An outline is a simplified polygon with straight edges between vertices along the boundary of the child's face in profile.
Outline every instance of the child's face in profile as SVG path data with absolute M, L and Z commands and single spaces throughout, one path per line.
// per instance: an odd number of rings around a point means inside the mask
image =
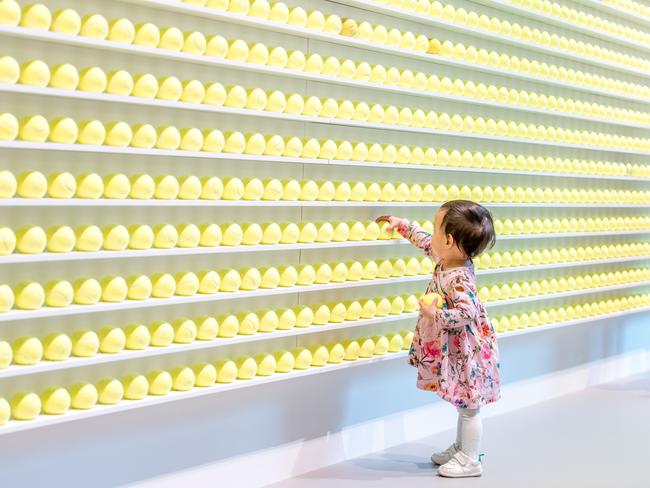
M 464 254 L 458 247 L 452 236 L 446 233 L 442 227 L 442 222 L 447 210 L 441 209 L 436 215 L 434 223 L 434 230 L 431 242 L 432 249 L 435 255 L 439 257 L 440 260 L 449 262 L 454 261 L 463 261 L 467 259 Z

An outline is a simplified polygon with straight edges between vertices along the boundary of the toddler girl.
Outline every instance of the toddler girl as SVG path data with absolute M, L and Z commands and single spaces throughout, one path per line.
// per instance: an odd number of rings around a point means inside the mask
M 483 304 L 479 302 L 472 259 L 495 243 L 495 235 L 492 218 L 488 210 L 476 203 L 462 200 L 446 202 L 436 215 L 433 236 L 405 219 L 392 216 L 380 216 L 376 222 L 388 222 L 388 231 L 396 230 L 434 260 L 436 267 L 425 293 L 438 293 L 444 300 L 442 308 L 420 302 L 420 311 L 409 355 L 409 363 L 418 369 L 417 388 L 433 391 L 458 409 L 457 441 L 445 451 L 432 454 L 432 463 L 439 465 L 438 474 L 445 477 L 461 477 L 480 476 L 482 472 L 479 449 L 482 432 L 482 423 L 479 413 L 481 407 L 498 400 L 500 396 L 499 355 L 495 332 L 489 320 Z

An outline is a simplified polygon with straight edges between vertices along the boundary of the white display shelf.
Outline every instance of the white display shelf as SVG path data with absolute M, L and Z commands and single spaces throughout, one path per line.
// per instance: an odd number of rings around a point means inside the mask
M 471 0 L 475 3 L 481 4 L 498 10 L 537 20 L 547 24 L 557 26 L 563 29 L 567 29 L 585 34 L 600 40 L 605 40 L 646 52 L 650 52 L 650 47 L 642 45 L 635 41 L 624 37 L 609 33 L 603 30 L 599 30 L 550 15 L 545 14 L 535 10 L 513 4 L 507 0 Z
M 22 94 L 49 97 L 69 98 L 71 99 L 153 107 L 247 116 L 336 125 L 357 126 L 357 122 L 334 118 L 330 118 L 291 114 L 261 110 L 241 109 L 197 103 L 144 98 L 133 96 L 127 96 L 43 87 L 37 87 L 19 84 L 0 84 L 0 92 L 14 94 Z M 505 103 L 417 90 L 404 89 L 410 94 L 436 99 L 516 111 L 603 124 L 640 129 L 650 129 L 650 124 L 643 124 L 611 119 L 606 119 Z M 407 126 L 398 126 L 387 124 L 379 124 L 383 128 L 395 131 L 395 127 L 412 128 Z
M 192 255 L 228 254 L 303 250 L 372 247 L 386 247 L 410 245 L 407 240 L 377 240 L 375 241 L 352 241 L 321 243 L 300 243 L 296 244 L 254 245 L 224 246 L 185 248 L 138 250 L 110 251 L 53 253 L 47 252 L 39 254 L 24 254 L 16 253 L 5 256 L 0 256 L 0 264 L 11 264 L 74 261 L 155 257 L 166 257 Z M 556 239 L 561 238 L 642 235 L 650 234 L 650 230 L 640 231 L 555 233 L 541 234 L 521 234 L 498 236 L 497 241 L 510 240 Z
M 238 380 L 230 384 L 219 384 L 206 388 L 197 387 L 188 392 L 177 392 L 173 391 L 164 396 L 148 396 L 141 400 L 122 400 L 118 405 L 99 405 L 89 410 L 72 410 L 61 416 L 41 415 L 34 420 L 28 421 L 21 421 L 11 420 L 4 426 L 0 427 L 0 435 L 6 435 L 89 418 L 97 417 L 107 414 L 123 412 L 139 408 L 169 403 L 174 401 L 218 394 L 258 385 L 272 384 L 291 379 L 311 376 L 340 370 L 355 367 L 398 359 L 405 359 L 408 354 L 407 350 L 370 358 L 319 367 L 312 367 L 306 370 L 300 371 L 295 370 L 287 373 L 277 373 L 269 377 L 256 377 L 250 380 Z M 637 309 L 596 316 L 512 331 L 496 334 L 501 339 L 530 334 L 577 325 L 591 323 L 595 321 L 619 318 L 649 311 L 650 307 L 646 307 Z
M 477 276 L 501 274 L 508 273 L 547 270 L 561 268 L 567 268 L 587 266 L 608 264 L 623 263 L 650 259 L 650 256 L 633 256 L 635 257 L 615 258 L 596 260 L 590 260 L 561 263 L 552 263 L 517 267 L 503 268 L 480 269 L 475 272 Z M 0 314 L 0 320 L 2 317 Z
M 17 141 L 0 141 L 0 149 L 96 153 L 118 154 L 136 156 L 155 156 L 257 162 L 263 163 L 268 162 L 298 164 L 309 164 L 382 168 L 409 169 L 446 172 L 531 176 L 621 181 L 632 181 L 650 183 L 650 178 L 627 176 L 616 176 L 519 170 L 425 165 L 389 163 L 378 163 L 341 160 L 264 156 L 196 151 L 145 149 L 126 147 L 101 146 L 77 144 L 66 144 L 45 142 L 41 143 Z M 55 199 L 0 199 L 0 206 L 23 205 L 27 206 L 48 204 L 46 202 Z M 90 205 L 98 204 L 115 205 L 121 206 L 126 204 L 119 200 L 106 201 L 89 199 Z M 87 205 L 79 200 L 60 199 L 51 205 Z M 138 200 L 138 202 L 145 202 L 148 200 Z
M 603 1 L 585 0 L 574 0 L 575 2 L 603 12 L 609 14 L 614 15 L 641 25 L 637 26 L 638 30 L 650 29 L 650 19 L 640 15 L 635 14 L 635 13 L 608 3 Z M 643 48 L 646 46 L 640 45 L 639 48 Z
M 412 207 L 417 208 L 430 207 L 437 208 L 445 202 L 321 202 L 249 200 L 140 200 L 128 199 L 120 200 L 98 199 L 97 200 L 72 198 L 58 200 L 51 198 L 13 198 L 5 200 L 0 200 L 0 207 L 302 207 L 372 207 L 377 208 L 400 207 Z M 524 205 L 528 208 L 634 208 L 643 209 L 647 208 L 647 204 L 601 203 L 534 203 L 516 202 L 502 203 L 482 202 L 481 205 L 490 208 L 520 208 Z
M 73 357 L 61 362 L 42 361 L 32 366 L 24 366 L 14 365 L 0 371 L 0 379 L 63 370 L 80 367 L 125 361 L 135 359 L 166 355 L 185 352 L 219 348 L 225 346 L 308 335 L 335 330 L 348 330 L 365 326 L 382 324 L 417 318 L 419 313 L 415 312 L 370 319 L 362 319 L 355 321 L 346 321 L 342 323 L 331 323 L 324 325 L 314 325 L 307 328 L 296 328 L 288 330 L 278 330 L 267 333 L 259 332 L 252 335 L 238 335 L 233 338 L 220 338 L 210 341 L 195 341 L 189 344 L 172 344 L 166 347 L 149 347 L 144 350 L 127 350 L 114 354 L 107 354 L 99 353 L 93 357 L 83 358 Z
M 142 207 L 264 207 L 370 207 L 378 208 L 397 207 L 410 207 L 417 208 L 430 207 L 437 208 L 445 202 L 346 202 L 333 201 L 329 202 L 321 201 L 252 201 L 238 200 L 234 201 L 220 200 L 141 200 L 127 199 L 121 200 L 99 199 L 24 199 L 16 198 L 14 199 L 0 201 L 0 207 L 78 207 L 129 207 L 133 206 Z M 520 208 L 524 206 L 528 208 L 607 208 L 630 209 L 646 209 L 648 204 L 609 204 L 587 203 L 534 203 L 516 202 L 502 203 L 482 202 L 481 204 L 488 208 Z
M 508 143 L 549 147 L 554 147 L 612 153 L 617 154 L 650 155 L 650 151 L 646 151 L 577 144 L 572 144 L 524 138 L 473 133 L 457 131 L 421 128 L 399 125 L 324 118 L 312 117 L 306 117 L 308 122 L 339 126 L 403 132 L 459 138 L 496 141 L 500 143 Z M 243 115 L 254 116 L 255 114 L 245 109 L 230 109 L 231 114 L 235 112 Z M 31 143 L 27 141 L 8 141 L 30 144 L 47 144 L 68 145 L 72 146 L 77 144 L 43 143 Z M 142 151 L 161 151 L 157 149 L 144 149 L 127 147 L 122 149 L 138 149 Z M 288 115 L 288 120 L 297 120 L 304 116 Z M 286 114 L 273 114 L 273 118 L 283 119 Z M 268 116 L 271 112 L 258 111 L 258 113 Z M 184 154 L 193 151 L 179 151 Z M 5 142 L 1 147 L 5 147 Z M 108 146 L 98 146 L 103 148 Z
M 355 166 L 410 169 L 460 173 L 471 173 L 501 175 L 534 176 L 561 178 L 570 178 L 621 181 L 632 181 L 650 183 L 650 178 L 630 176 L 598 175 L 579 173 L 569 173 L 504 169 L 470 167 L 438 166 L 389 163 L 381 163 L 350 161 L 336 160 L 330 160 L 325 164 L 344 166 Z
M 149 308 L 163 306 L 183 305 L 197 303 L 204 303 L 264 296 L 286 295 L 385 285 L 426 281 L 432 279 L 430 274 L 393 278 L 377 279 L 364 281 L 336 283 L 269 289 L 260 289 L 252 291 L 221 292 L 214 294 L 198 294 L 190 296 L 176 296 L 169 298 L 152 298 L 144 300 L 128 300 L 117 303 L 107 303 L 103 302 L 93 305 L 72 305 L 61 308 L 44 307 L 37 310 L 14 310 L 0 314 L 0 322 L 7 322 L 94 313 Z M 647 260 L 650 256 L 635 256 L 633 257 L 545 264 L 515 267 L 477 270 L 476 275 L 480 276 L 562 268 L 566 268 Z
M 224 200 L 142 200 L 126 199 L 122 200 L 100 199 L 29 199 L 13 198 L 15 199 L 0 200 L 0 207 L 126 207 L 243 207 L 347 207 L 369 207 L 373 208 L 406 207 L 420 208 L 427 207 L 437 208 L 445 202 L 363 202 L 349 201 L 345 202 L 335 201 L 254 201 L 238 200 L 234 201 Z M 531 203 L 517 202 L 501 203 L 483 202 L 482 205 L 488 208 L 520 208 L 524 206 L 528 208 L 607 208 L 630 209 L 646 209 L 648 204 L 609 204 L 587 203 Z
M 641 281 L 637 282 L 590 288 L 561 292 L 542 294 L 533 296 L 494 301 L 487 301 L 483 303 L 489 308 L 522 304 L 545 300 L 550 300 L 575 296 L 579 296 L 588 294 L 615 291 L 638 287 L 646 286 L 650 285 L 650 281 Z
M 233 345 L 307 335 L 314 335 L 323 332 L 355 329 L 359 327 L 384 324 L 404 320 L 412 320 L 417 319 L 419 312 L 411 312 L 396 315 L 321 325 L 314 325 L 307 328 L 296 328 L 288 330 L 278 330 L 271 332 L 258 332 L 252 335 L 238 335 L 232 338 L 219 338 L 209 341 L 203 341 L 197 340 L 189 344 L 172 344 L 166 347 L 149 347 L 143 350 L 127 350 L 114 354 L 99 353 L 94 356 L 86 358 L 72 357 L 66 360 L 57 362 L 44 360 L 35 365 L 26 366 L 14 365 L 0 371 L 0 379 L 11 377 L 22 376 L 94 365 L 126 361 L 133 359 L 167 355 L 178 353 L 218 348 Z M 650 285 L 650 281 L 643 281 L 616 285 L 525 297 L 484 303 L 488 309 L 533 302 L 627 289 Z
M 333 43 L 357 47 L 358 46 L 378 52 L 386 52 L 411 57 L 430 58 L 432 55 L 425 54 L 374 42 L 368 42 L 352 37 L 318 31 L 288 24 L 268 21 L 249 16 L 227 12 L 222 12 L 212 9 L 179 2 L 171 2 L 167 0 L 120 0 L 127 3 L 150 6 L 159 9 L 242 25 L 287 34 Z M 468 27 L 423 15 L 418 15 L 379 4 L 375 2 L 362 0 L 352 0 L 344 3 L 346 4 L 414 21 L 428 26 L 441 27 L 481 39 L 487 39 L 556 57 L 568 59 L 618 72 L 630 74 L 640 77 L 650 79 L 650 71 L 644 71 L 623 65 L 613 64 L 587 56 L 573 53 L 494 33 Z
M 53 43 L 57 43 L 101 49 L 198 64 L 269 74 L 286 77 L 345 85 L 351 85 L 387 91 L 399 91 L 406 90 L 381 84 L 352 80 L 326 75 L 229 60 L 206 56 L 175 52 L 141 46 L 69 35 L 54 32 L 42 31 L 19 27 L 0 26 L 0 35 L 5 35 Z M 427 55 L 396 48 L 390 48 L 396 54 L 426 60 L 427 62 L 453 66 L 475 71 L 485 72 L 502 77 L 516 79 L 615 98 L 650 105 L 650 99 L 557 80 L 549 79 L 512 71 L 503 70 L 489 66 L 470 63 L 453 59 Z M 355 39 L 355 44 L 364 49 L 371 49 L 375 44 Z

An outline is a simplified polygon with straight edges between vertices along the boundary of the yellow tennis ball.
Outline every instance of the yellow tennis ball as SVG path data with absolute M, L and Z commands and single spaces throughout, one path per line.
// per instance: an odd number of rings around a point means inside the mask
M 236 378 L 242 380 L 248 380 L 253 378 L 257 373 L 257 369 L 258 365 L 254 358 L 247 356 L 242 356 L 237 358 L 234 363 L 236 367 L 237 371 Z M 222 368 L 226 366 L 223 364 Z
M 125 329 L 126 341 L 125 348 L 132 350 L 144 350 L 149 346 L 151 338 L 150 336 L 149 329 L 145 325 L 139 324 L 131 324 Z
M 148 22 L 140 23 L 135 26 L 135 31 L 133 39 L 133 44 L 140 45 L 145 47 L 154 48 L 158 46 L 160 42 L 160 32 L 157 26 Z
M 98 336 L 99 338 L 99 351 L 106 354 L 115 354 L 123 351 L 126 345 L 127 339 L 125 332 L 121 328 L 113 327 L 103 327 L 99 332 Z
M 106 129 L 100 121 L 96 120 L 83 120 L 78 125 L 78 137 L 77 142 L 81 144 L 96 145 L 100 145 L 104 144 L 106 137 Z
M 38 363 L 43 357 L 43 346 L 40 340 L 34 337 L 21 337 L 14 342 L 12 347 L 13 351 L 13 362 L 19 365 L 33 365 Z
M 79 251 L 90 252 L 98 251 L 102 247 L 103 241 L 103 234 L 99 228 L 94 225 L 85 225 L 76 229 L 75 233 L 76 239 L 75 249 Z
M 43 358 L 49 361 L 62 361 L 68 359 L 72 352 L 72 341 L 66 334 L 60 333 L 50 333 L 45 339 L 43 343 L 44 349 Z
M 18 134 L 19 138 L 24 141 L 35 142 L 43 142 L 47 140 L 50 129 L 49 124 L 43 116 L 40 115 L 24 116 L 20 122 L 20 128 Z
M 159 90 L 159 83 L 155 76 L 149 73 L 137 73 L 133 79 L 133 87 L 131 95 L 143 98 L 147 98 L 151 99 L 155 98 Z
M 72 352 L 74 356 L 81 357 L 90 357 L 96 355 L 100 345 L 98 335 L 93 331 L 82 329 L 73 333 L 72 340 L 73 345 Z
M 4 341 L 0 341 L 0 369 L 4 369 L 8 367 L 11 363 L 13 358 L 13 352 L 11 346 L 8 342 Z
M 45 304 L 50 307 L 67 307 L 73 302 L 74 290 L 71 284 L 65 280 L 53 280 L 48 282 L 45 288 Z
M 96 93 L 102 93 L 105 91 L 108 84 L 108 80 L 104 71 L 100 68 L 95 66 L 96 67 L 89 67 L 82 70 L 79 75 L 79 79 L 78 90 Z
M 190 296 L 194 295 L 198 292 L 199 284 L 198 278 L 196 274 L 192 272 L 177 272 L 174 276 L 176 283 L 176 295 L 183 296 Z
M 106 302 L 115 303 L 124 301 L 127 297 L 128 293 L 128 285 L 126 280 L 119 276 L 108 277 L 103 278 L 101 283 L 102 291 L 102 301 Z
M 41 284 L 35 282 L 25 281 L 15 286 L 14 293 L 15 305 L 17 309 L 24 310 L 35 310 L 39 309 L 43 306 L 45 299 L 45 292 Z
M 172 390 L 173 380 L 171 375 L 168 371 L 156 370 L 147 374 L 146 376 L 149 386 L 148 394 L 156 396 L 162 396 L 167 394 Z
M 184 224 L 180 224 L 177 226 L 178 234 L 178 239 L 177 246 L 179 247 L 186 248 L 197 247 L 199 244 L 201 236 L 201 232 L 199 228 L 194 224 L 190 224 L 186 223 Z
M 123 18 L 115 19 L 109 22 L 109 28 L 108 39 L 115 42 L 131 44 L 136 36 L 135 27 L 130 20 Z
M 98 399 L 98 393 L 96 388 L 93 384 L 87 383 L 80 383 L 72 386 L 68 389 L 71 397 L 71 406 L 73 409 L 84 410 L 90 409 L 96 406 Z
M 54 66 L 51 71 L 51 75 L 49 81 L 49 86 L 56 88 L 70 90 L 75 90 L 78 86 L 80 79 L 77 69 L 73 65 L 66 63 L 60 64 Z M 0 80 L 2 76 L 1 66 L 4 58 L 0 58 Z
M 149 390 L 149 382 L 145 376 L 137 373 L 132 373 L 122 377 L 121 382 L 124 389 L 124 398 L 128 400 L 141 400 L 146 396 Z
M 40 396 L 42 404 L 42 410 L 44 414 L 53 415 L 61 415 L 68 411 L 71 405 L 71 397 L 69 393 L 65 388 L 59 387 L 50 387 L 43 392 Z
M 11 114 L 7 113 L 0 113 L 0 140 L 7 140 L 11 141 L 17 138 L 19 134 L 19 123 L 15 116 Z
M 74 294 L 74 303 L 82 305 L 93 305 L 100 301 L 102 292 L 100 283 L 96 280 L 92 278 L 81 278 L 74 281 L 73 286 L 75 291 Z
M 26 392 L 21 392 L 14 395 L 11 400 L 11 411 L 12 417 L 16 420 L 34 420 L 41 412 L 42 404 L 39 396 L 34 393 Z
M 127 147 L 130 145 L 133 135 L 131 127 L 125 122 L 121 121 L 111 121 L 106 126 L 106 136 L 104 142 L 106 145 L 118 147 Z
M 114 405 L 120 402 L 124 396 L 124 387 L 118 379 L 109 377 L 101 380 L 96 385 L 98 393 L 98 403 L 106 405 Z
M 0 0 L 0 24 L 15 26 L 20 22 L 21 14 L 21 9 L 19 4 L 13 0 Z
M 6 256 L 13 253 L 16 248 L 16 236 L 13 231 L 7 227 L 0 227 L 0 256 Z
M 77 185 L 74 176 L 67 172 L 58 172 L 50 175 L 47 180 L 48 194 L 51 198 L 62 198 L 67 199 L 73 197 L 77 189 Z
M 312 360 L 311 366 L 322 366 L 326 365 L 329 359 L 329 350 L 326 346 L 318 344 L 314 344 L 307 349 L 311 352 Z
M 172 325 L 165 321 L 155 321 L 149 325 L 150 345 L 154 347 L 168 347 L 174 340 L 175 331 Z

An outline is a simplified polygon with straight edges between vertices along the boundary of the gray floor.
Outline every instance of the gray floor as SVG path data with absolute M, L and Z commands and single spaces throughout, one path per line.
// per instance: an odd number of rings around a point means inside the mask
M 433 448 L 447 447 L 452 438 L 452 431 L 319 470 L 273 485 L 272 488 L 324 488 L 335 487 L 411 488 L 443 486 L 463 487 L 534 488 L 577 487 L 650 488 L 650 374 L 629 378 L 617 383 L 606 384 L 505 415 L 486 419 L 484 425 L 483 457 L 484 473 L 481 478 L 454 480 L 440 478 L 427 460 Z

